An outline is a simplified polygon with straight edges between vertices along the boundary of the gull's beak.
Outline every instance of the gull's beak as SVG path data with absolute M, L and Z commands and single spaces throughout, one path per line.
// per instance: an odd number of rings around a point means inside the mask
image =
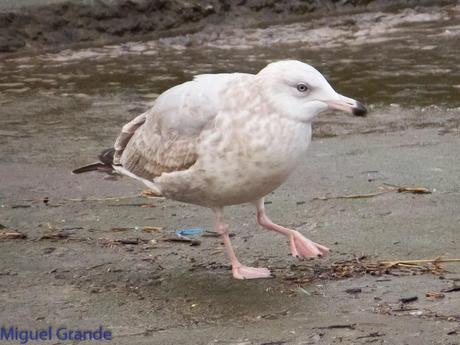
M 367 112 L 367 109 L 359 102 L 353 99 L 340 95 L 338 95 L 338 99 L 333 100 L 331 101 L 327 101 L 325 102 L 328 106 L 330 109 L 334 109 L 344 111 L 352 114 L 356 116 L 366 116 Z

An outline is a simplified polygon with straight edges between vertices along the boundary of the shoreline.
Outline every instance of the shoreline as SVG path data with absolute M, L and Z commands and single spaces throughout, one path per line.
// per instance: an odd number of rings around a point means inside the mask
M 455 3 L 449 0 L 438 2 L 430 0 L 393 0 L 389 1 L 375 0 L 333 1 L 329 0 L 320 3 L 312 0 L 305 1 L 287 0 L 282 2 L 270 1 L 240 1 L 234 0 L 224 1 L 212 0 L 207 2 L 196 0 L 187 2 L 182 0 L 152 2 L 144 0 L 118 0 L 86 1 L 60 0 L 35 2 L 23 0 L 18 3 L 6 2 L 0 5 L 0 54 L 7 54 L 69 48 L 77 46 L 110 44 L 133 40 L 168 36 L 183 35 L 199 31 L 206 26 L 255 27 L 278 21 L 298 20 L 313 15 L 324 15 L 332 12 L 343 13 L 366 10 L 370 11 L 387 10 L 404 7 L 438 5 Z

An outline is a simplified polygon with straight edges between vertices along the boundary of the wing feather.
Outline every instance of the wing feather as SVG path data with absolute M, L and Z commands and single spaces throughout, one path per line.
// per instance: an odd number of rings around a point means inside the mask
M 222 106 L 222 91 L 231 86 L 231 82 L 249 75 L 234 73 L 236 74 L 227 74 L 201 75 L 190 81 L 172 88 L 160 95 L 151 109 L 125 125 L 115 144 L 115 161 L 132 173 L 140 177 L 151 180 L 165 172 L 181 171 L 190 168 L 198 159 L 197 147 L 204 129 L 212 126 L 215 118 Z

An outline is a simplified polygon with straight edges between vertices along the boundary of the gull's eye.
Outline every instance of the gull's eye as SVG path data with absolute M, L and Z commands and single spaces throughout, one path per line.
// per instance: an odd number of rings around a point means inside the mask
M 303 93 L 304 92 L 308 91 L 308 86 L 306 84 L 300 83 L 296 85 L 296 87 L 298 91 Z

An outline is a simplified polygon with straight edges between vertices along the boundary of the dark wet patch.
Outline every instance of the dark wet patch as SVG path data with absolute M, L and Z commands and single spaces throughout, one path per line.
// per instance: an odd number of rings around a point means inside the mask
M 109 42 L 136 38 L 161 32 L 165 34 L 169 30 L 178 28 L 186 32 L 192 32 L 202 25 L 235 21 L 241 22 L 273 21 L 274 17 L 278 20 L 307 14 L 316 11 L 345 10 L 367 5 L 374 0 L 337 1 L 329 0 L 320 2 L 312 0 L 303 1 L 291 0 L 282 2 L 253 0 L 248 1 L 232 0 L 223 2 L 215 0 L 206 1 L 188 1 L 176 0 L 172 1 L 123 0 L 114 2 L 106 1 L 81 2 L 77 1 L 58 1 L 53 3 L 20 7 L 6 4 L 1 7 L 0 20 L 0 52 L 13 52 L 26 48 L 60 47 L 72 44 L 84 44 L 88 42 Z M 392 0 L 384 3 L 375 1 L 380 7 L 399 6 L 408 6 L 412 2 L 407 0 Z M 340 25 L 353 25 L 353 21 L 344 21 Z M 428 0 L 423 4 L 430 4 Z

